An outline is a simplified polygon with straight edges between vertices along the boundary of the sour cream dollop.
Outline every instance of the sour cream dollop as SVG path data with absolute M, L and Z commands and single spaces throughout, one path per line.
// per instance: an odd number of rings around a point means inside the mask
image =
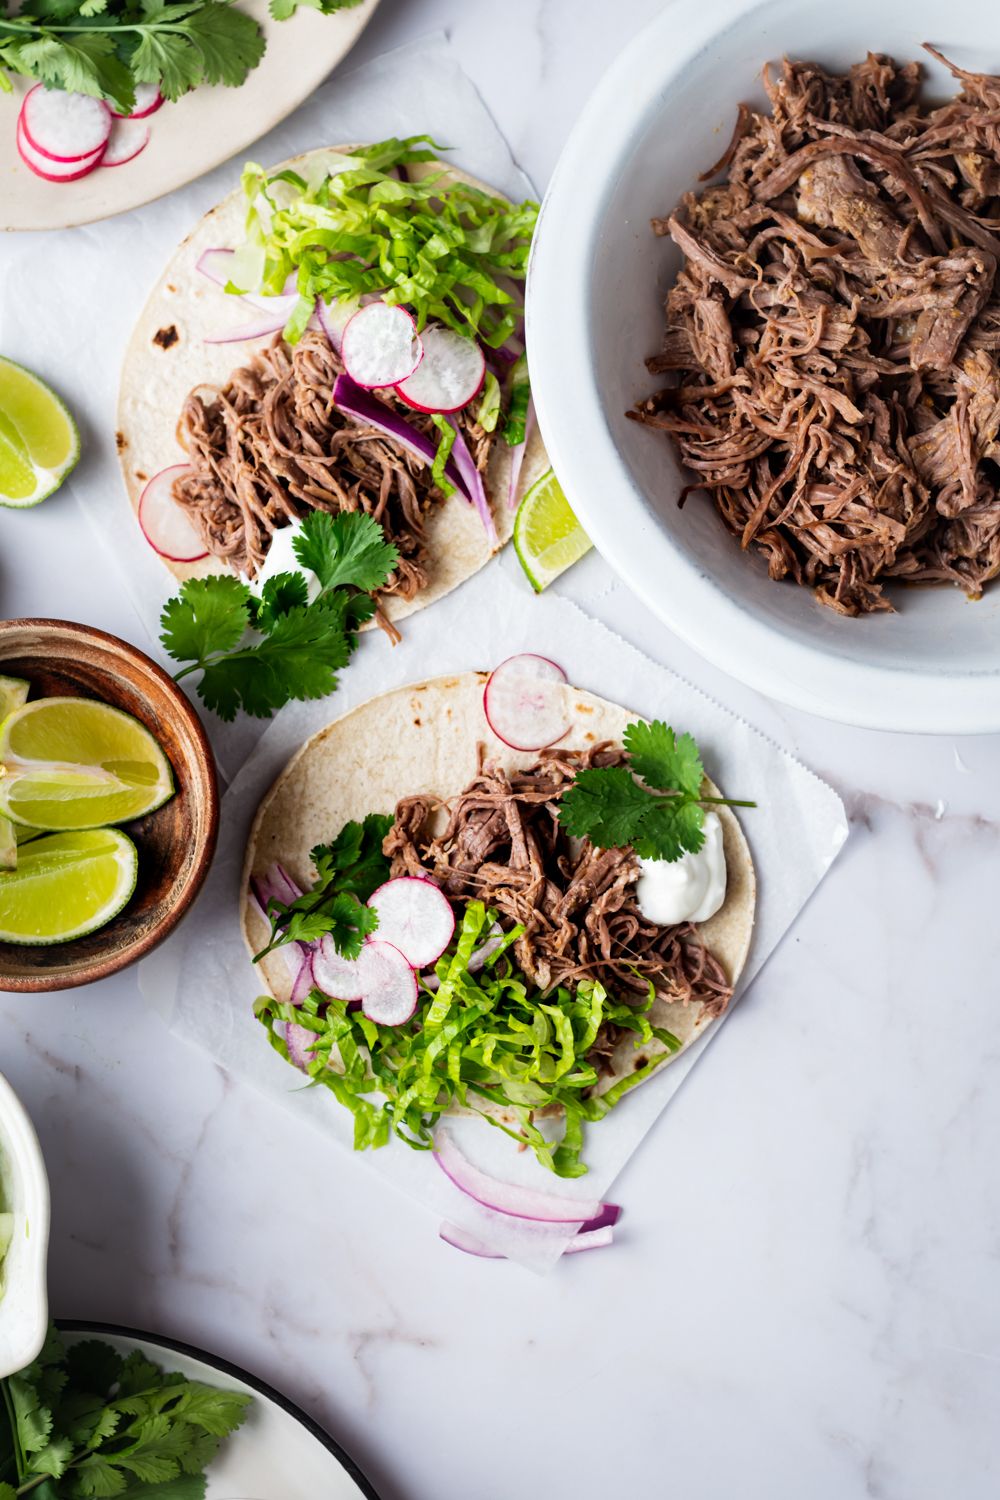
M 706 812 L 704 819 L 705 842 L 698 853 L 685 852 L 677 861 L 639 858 L 640 872 L 636 887 L 636 898 L 641 912 L 650 921 L 663 926 L 675 925 L 687 921 L 697 922 L 706 921 L 722 907 L 726 893 L 726 868 L 721 820 L 714 812 Z
M 306 579 L 309 603 L 313 601 L 320 592 L 320 580 L 311 570 L 303 568 L 294 552 L 293 540 L 302 533 L 302 523 L 297 521 L 275 531 L 263 564 L 251 585 L 253 592 L 259 595 L 265 583 L 277 574 L 291 572 L 300 574 Z

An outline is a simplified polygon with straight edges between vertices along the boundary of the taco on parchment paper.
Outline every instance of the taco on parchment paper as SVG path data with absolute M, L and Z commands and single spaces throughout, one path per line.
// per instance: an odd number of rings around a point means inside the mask
M 638 788 L 636 766 L 652 764 L 622 750 L 640 730 L 685 759 L 701 800 L 722 795 L 702 774 L 695 745 L 600 698 L 557 681 L 528 686 L 527 718 L 540 707 L 546 726 L 567 729 L 550 750 L 517 751 L 493 732 L 526 712 L 506 685 L 488 722 L 483 706 L 488 674 L 471 672 L 393 690 L 355 709 L 308 739 L 275 782 L 256 813 L 246 852 L 241 896 L 244 937 L 257 962 L 268 992 L 256 1006 L 272 1045 L 355 1111 L 355 1145 L 381 1144 L 393 1132 L 425 1146 L 440 1113 L 479 1111 L 532 1148 L 543 1165 L 570 1177 L 580 1172 L 583 1122 L 599 1120 L 620 1097 L 690 1045 L 725 1010 L 749 950 L 755 907 L 755 874 L 747 841 L 729 805 L 702 808 L 705 849 L 672 862 L 640 860 L 631 846 L 603 848 L 563 827 L 564 800 L 579 784 L 603 794 L 608 772 Z M 372 1024 L 357 975 L 368 946 L 381 940 L 417 945 L 412 1005 L 405 995 L 392 1024 Z M 346 893 L 379 914 L 355 961 L 336 951 L 348 912 L 333 912 Z M 665 896 L 677 917 L 687 901 L 718 906 L 703 920 L 652 921 L 642 907 Z M 443 895 L 455 932 L 418 953 Z M 714 901 L 704 902 L 710 847 L 720 877 Z M 638 884 L 666 871 L 668 888 L 637 898 Z
M 420 141 L 315 150 L 267 172 L 247 167 L 243 185 L 210 211 L 177 250 L 145 306 L 126 352 L 120 388 L 117 442 L 129 500 L 147 538 L 178 580 L 231 570 L 252 581 L 265 570 L 274 538 L 312 510 L 366 509 L 400 550 L 400 563 L 379 595 L 378 621 L 384 626 L 441 597 L 476 572 L 510 537 L 517 500 L 549 464 L 528 404 L 519 306 L 536 205 L 509 205 L 476 179 L 431 160 Z M 425 271 L 428 236 L 459 223 L 470 252 L 441 315 L 464 326 L 455 308 L 473 296 L 461 278 L 485 274 L 508 300 L 481 313 L 478 342 L 487 353 L 485 384 L 465 407 L 449 415 L 456 434 L 443 488 L 413 449 L 340 405 L 334 395 L 344 368 L 339 349 L 348 315 L 377 299 L 374 282 L 419 313 L 419 290 L 407 298 L 403 270 Z M 417 410 L 388 388 L 361 392 L 395 427 L 404 424 L 436 452 L 444 431 L 433 412 Z M 357 268 L 358 295 L 318 301 L 294 292 L 314 270 L 321 282 L 332 266 Z M 322 206 L 324 186 L 348 170 L 369 179 L 336 214 L 337 232 L 322 226 L 335 220 Z M 489 517 L 480 513 L 462 491 L 476 486 L 456 471 L 460 443 L 481 475 Z M 384 274 L 360 253 L 335 248 L 368 243 L 396 258 Z M 368 240 L 344 238 L 342 226 L 352 214 L 373 226 Z M 405 198 L 375 223 L 374 190 Z M 266 285 L 247 302 L 224 289 L 237 276 L 238 285 Z M 442 196 L 406 203 L 405 192 L 422 190 L 432 177 Z M 487 342 L 504 317 L 515 329 L 495 350 Z M 290 545 L 275 550 L 283 568 L 296 566 Z M 442 328 L 431 300 L 428 327 Z M 494 224 L 493 248 L 479 221 Z M 286 292 L 266 286 L 278 274 Z

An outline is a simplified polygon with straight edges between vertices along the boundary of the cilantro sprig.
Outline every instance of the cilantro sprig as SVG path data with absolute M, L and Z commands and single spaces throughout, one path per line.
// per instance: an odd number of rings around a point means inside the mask
M 712 804 L 754 808 L 757 803 L 703 795 L 705 773 L 697 744 L 689 733 L 678 736 L 662 721 L 632 723 L 625 732 L 622 742 L 630 763 L 626 766 L 583 769 L 559 801 L 559 821 L 568 833 L 606 849 L 630 844 L 642 858 L 676 861 L 686 852 L 698 853 L 704 843 L 704 811 Z
M 202 84 L 240 86 L 265 52 L 265 38 L 257 22 L 227 0 L 25 0 L 15 15 L 0 15 L 0 89 L 11 90 L 6 70 L 67 90 L 104 98 L 125 114 L 134 106 L 136 83 L 153 83 L 169 101 Z M 358 4 L 361 0 L 271 0 L 271 14 L 278 20 L 286 19 L 302 4 L 329 13 Z
M 199 670 L 203 674 L 196 688 L 203 702 L 225 720 L 233 720 L 239 711 L 265 719 L 289 701 L 328 696 L 337 686 L 337 672 L 346 666 L 357 644 L 357 627 L 372 617 L 375 607 L 371 594 L 384 584 L 398 560 L 398 551 L 372 517 L 360 512 L 331 515 L 314 511 L 305 518 L 292 546 L 299 564 L 317 576 L 321 591 L 311 603 L 303 573 L 280 573 L 265 582 L 259 599 L 240 579 L 224 575 L 186 581 L 161 614 L 161 641 L 169 656 L 187 664 L 174 676 L 177 681 Z
M 377 887 L 390 877 L 390 861 L 382 852 L 382 843 L 394 822 L 392 815 L 368 814 L 362 822 L 348 821 L 330 844 L 317 846 L 310 853 L 317 877 L 311 889 L 288 904 L 273 898 L 267 905 L 271 926 L 268 944 L 254 958 L 255 963 L 280 945 L 295 941 L 313 943 L 330 934 L 338 953 L 347 958 L 357 958 L 364 940 L 377 928 L 377 913 L 365 903 Z
M 51 1328 L 40 1356 L 25 1370 L 0 1382 L 0 1500 L 32 1495 L 35 1500 L 71 1500 L 118 1496 L 122 1500 L 204 1500 L 206 1481 L 203 1473 L 223 1441 L 243 1421 L 251 1398 L 243 1393 L 213 1387 L 161 1369 L 138 1350 L 124 1357 L 104 1341 L 88 1340 L 66 1347 L 56 1328 Z

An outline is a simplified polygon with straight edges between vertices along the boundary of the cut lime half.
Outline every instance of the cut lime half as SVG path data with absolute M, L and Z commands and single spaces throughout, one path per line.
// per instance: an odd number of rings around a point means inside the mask
M 0 813 L 16 823 L 39 829 L 58 831 L 91 828 L 132 820 L 154 811 L 174 794 L 172 769 L 154 737 L 132 716 L 101 702 L 57 696 L 30 702 L 10 715 L 0 727 Z
M 549 468 L 523 497 L 515 519 L 513 534 L 514 546 L 525 573 L 536 592 L 540 592 L 591 548 L 592 544 L 574 515 L 553 470 Z
M 49 945 L 77 939 L 107 924 L 123 909 L 136 887 L 137 851 L 131 840 L 119 830 L 108 828 L 49 835 L 30 842 L 20 853 L 17 870 L 0 873 L 0 940 L 18 944 Z
M 51 495 L 60 485 L 79 457 L 80 447 L 78 430 L 65 404 L 44 382 L 24 368 L 0 355 L 0 505 L 20 508 L 33 506 Z

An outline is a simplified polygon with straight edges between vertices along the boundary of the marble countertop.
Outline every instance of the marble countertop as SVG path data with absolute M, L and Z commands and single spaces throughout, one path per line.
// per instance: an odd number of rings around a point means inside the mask
M 133 972 L 74 994 L 0 998 L 0 1064 L 38 1124 L 54 1189 L 51 1289 L 55 1313 L 133 1324 L 201 1344 L 256 1371 L 295 1398 L 355 1454 L 386 1500 L 642 1497 L 844 1500 L 995 1496 L 1000 1466 L 996 1413 L 1000 1399 L 1000 1037 L 997 863 L 1000 852 L 1000 738 L 898 738 L 831 725 L 768 702 L 714 670 L 666 632 L 592 555 L 563 581 L 565 593 L 799 754 L 845 797 L 854 833 L 832 873 L 619 1182 L 628 1211 L 615 1253 L 577 1258 L 543 1280 L 510 1266 L 468 1261 L 437 1246 L 408 1202 L 170 1036 L 141 1002 Z M 385 0 L 354 58 L 362 59 L 444 26 L 525 169 L 542 189 L 579 108 L 612 52 L 660 8 L 660 0 L 508 0 L 502 14 L 479 0 Z M 0 514 L 0 610 L 81 618 L 145 645 L 144 633 L 73 501 L 60 496 L 34 514 Z

